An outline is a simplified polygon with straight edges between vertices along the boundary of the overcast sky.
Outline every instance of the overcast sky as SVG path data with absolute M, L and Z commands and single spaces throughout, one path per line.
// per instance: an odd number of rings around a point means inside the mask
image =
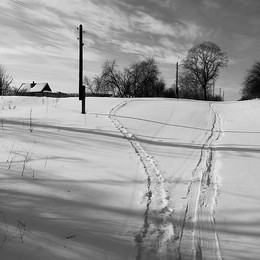
M 48 82 L 53 90 L 67 92 L 78 92 L 78 33 L 77 28 L 81 23 L 85 31 L 84 38 L 84 75 L 91 77 L 100 74 L 103 61 L 116 59 L 120 69 L 145 57 L 153 57 L 158 61 L 160 69 L 169 88 L 175 80 L 175 64 L 183 59 L 192 45 L 205 41 L 212 41 L 228 54 L 230 60 L 227 68 L 220 71 L 220 76 L 216 84 L 216 89 L 222 88 L 225 92 L 225 100 L 234 100 L 240 97 L 241 84 L 246 71 L 255 61 L 260 60 L 260 0 L 50 0 L 0 0 L 0 64 L 5 66 L 14 79 L 14 84 L 18 87 L 24 82 Z

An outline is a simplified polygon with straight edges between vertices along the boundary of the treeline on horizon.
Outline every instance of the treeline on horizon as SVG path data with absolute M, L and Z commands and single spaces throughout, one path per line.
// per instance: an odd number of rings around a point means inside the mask
M 202 100 L 216 100 L 220 101 L 224 98 L 219 95 L 215 95 L 212 90 L 219 73 L 220 68 L 226 67 L 228 62 L 227 54 L 220 49 L 217 45 L 211 42 L 204 42 L 194 46 L 189 50 L 187 56 L 181 61 L 182 71 L 178 76 L 178 86 L 174 85 L 170 88 L 166 88 L 165 80 L 161 76 L 157 62 L 152 58 L 147 58 L 141 61 L 132 64 L 121 71 L 115 61 L 106 61 L 103 65 L 101 75 L 96 76 L 92 80 L 87 77 L 84 78 L 84 83 L 87 87 L 87 92 L 93 94 L 109 94 L 113 96 L 126 97 L 160 97 L 185 98 Z
M 210 42 L 203 42 L 192 47 L 188 52 L 186 56 L 181 62 L 181 71 L 178 76 L 178 87 L 174 83 L 170 88 L 166 88 L 166 83 L 162 77 L 157 63 L 154 58 L 145 58 L 144 60 L 138 61 L 121 70 L 119 68 L 115 60 L 103 62 L 101 74 L 96 76 L 92 80 L 85 75 L 84 80 L 87 96 L 96 96 L 103 97 L 107 96 L 122 97 L 155 97 L 180 98 L 202 100 L 210 100 L 221 101 L 225 98 L 221 94 L 216 96 L 213 90 L 221 68 L 227 67 L 228 61 L 228 56 L 221 48 L 214 43 Z M 16 88 L 11 86 L 13 79 L 7 72 L 6 68 L 0 64 L 0 96 L 5 95 L 42 96 L 57 97 L 71 97 L 78 96 L 78 93 L 47 92 L 39 93 L 21 92 Z M 246 73 L 242 83 L 241 96 L 241 100 L 260 98 L 260 62 L 255 62 L 251 68 Z

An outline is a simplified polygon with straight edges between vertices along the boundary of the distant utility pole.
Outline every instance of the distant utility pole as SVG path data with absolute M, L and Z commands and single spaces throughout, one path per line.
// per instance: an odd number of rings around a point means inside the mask
M 179 94 L 178 81 L 178 61 L 176 64 L 176 94 L 177 100 L 179 98 Z
M 85 86 L 83 86 L 83 44 L 84 46 L 83 39 L 83 28 L 81 24 L 80 24 L 78 28 L 79 30 L 79 65 L 79 100 L 83 101 L 82 102 L 82 114 L 85 114 Z

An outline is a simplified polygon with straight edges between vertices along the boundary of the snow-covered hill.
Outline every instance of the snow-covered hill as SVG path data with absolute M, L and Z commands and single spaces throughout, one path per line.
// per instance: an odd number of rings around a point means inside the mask
M 29 97 L 0 97 L 0 176 L 1 180 L 0 197 L 0 259 L 138 259 L 259 259 L 260 230 L 259 226 L 260 216 L 259 204 L 260 196 L 259 158 L 260 144 L 260 104 L 258 100 L 239 102 L 216 103 L 160 99 L 139 99 L 87 98 L 87 115 L 80 114 L 80 104 L 77 98 L 58 99 Z

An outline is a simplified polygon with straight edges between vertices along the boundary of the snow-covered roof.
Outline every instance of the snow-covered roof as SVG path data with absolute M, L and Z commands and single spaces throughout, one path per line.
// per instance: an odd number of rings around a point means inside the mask
M 31 88 L 31 83 L 22 83 L 19 89 L 19 92 L 23 91 L 26 92 L 30 92 Z
M 38 83 L 32 88 L 31 89 L 31 93 L 32 91 L 35 92 L 50 91 L 51 91 L 51 90 L 48 83 Z
M 52 91 L 48 83 L 36 83 L 32 82 L 34 83 L 22 83 L 19 89 L 19 92 L 39 92 L 48 91 Z

